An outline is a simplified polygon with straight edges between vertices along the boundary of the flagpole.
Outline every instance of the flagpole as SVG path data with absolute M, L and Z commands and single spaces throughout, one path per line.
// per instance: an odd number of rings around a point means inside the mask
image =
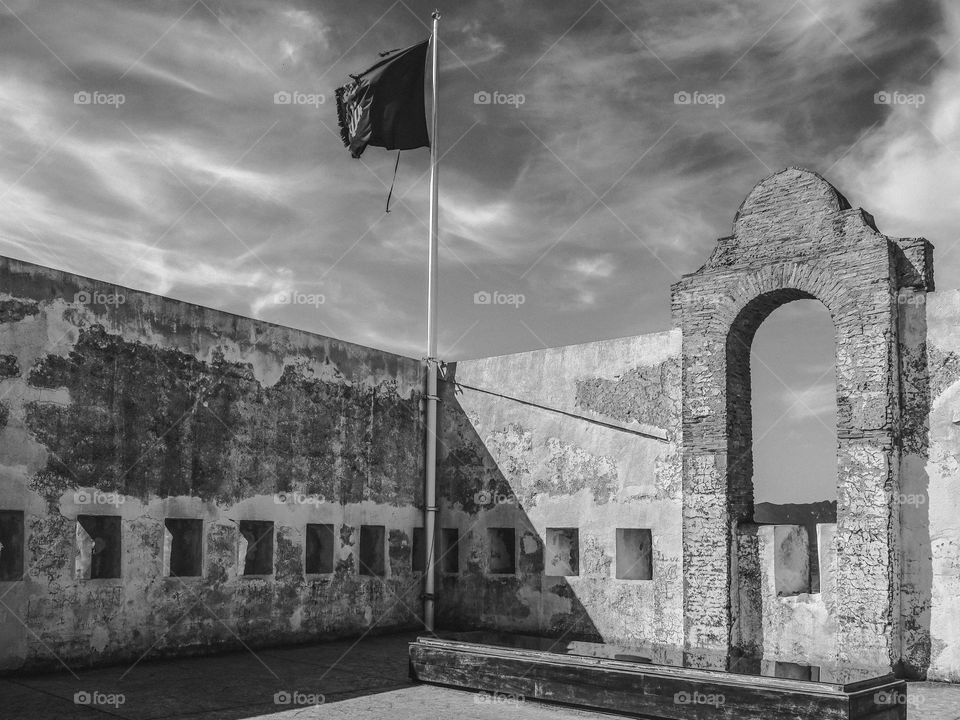
M 430 206 L 427 317 L 426 400 L 425 496 L 424 529 L 426 552 L 424 575 L 423 618 L 425 629 L 431 633 L 434 629 L 435 595 L 435 547 L 437 507 L 436 502 L 436 472 L 438 375 L 437 342 L 438 220 L 438 142 L 437 135 L 438 119 L 437 96 L 438 66 L 438 26 L 440 14 L 437 9 L 432 14 L 431 54 L 432 74 L 432 108 L 430 146 Z

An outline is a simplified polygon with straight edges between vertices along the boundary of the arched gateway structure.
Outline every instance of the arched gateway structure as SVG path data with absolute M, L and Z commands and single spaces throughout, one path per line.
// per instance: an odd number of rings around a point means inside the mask
M 870 214 L 852 207 L 838 191 L 816 173 L 791 167 L 759 182 L 739 208 L 731 236 L 720 239 L 707 264 L 672 287 L 673 313 L 682 330 L 682 385 L 684 628 L 686 650 L 755 650 L 762 645 L 758 574 L 755 567 L 756 529 L 753 523 L 752 442 L 749 353 L 755 331 L 767 316 L 780 305 L 801 298 L 816 298 L 828 308 L 836 330 L 838 506 L 836 553 L 837 652 L 841 661 L 866 665 L 895 665 L 900 661 L 899 482 L 900 437 L 899 328 L 906 314 L 922 308 L 923 294 L 932 289 L 932 247 L 925 239 L 893 239 L 879 233 Z

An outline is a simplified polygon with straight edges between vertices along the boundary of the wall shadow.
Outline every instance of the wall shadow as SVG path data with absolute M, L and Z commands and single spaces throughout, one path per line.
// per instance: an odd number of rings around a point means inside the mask
M 898 503 L 901 541 L 901 622 L 902 664 L 898 669 L 906 678 L 925 679 L 931 662 L 931 620 L 933 573 L 930 527 L 930 479 L 927 468 L 930 454 L 932 393 L 930 371 L 929 344 L 927 338 L 926 293 L 908 288 L 899 291 L 899 358 L 901 409 L 901 461 Z
M 440 388 L 442 403 L 440 446 L 438 454 L 438 496 L 442 502 L 437 532 L 453 527 L 459 528 L 459 573 L 439 572 L 436 626 L 442 631 L 505 630 L 567 641 L 601 642 L 605 640 L 566 577 L 546 575 L 546 539 L 535 527 L 521 501 L 519 489 L 512 486 L 459 401 L 462 390 L 456 385 L 456 363 L 446 364 Z M 506 547 L 494 531 L 511 528 L 515 530 L 513 548 Z M 510 564 L 499 555 L 512 551 L 514 555 L 513 572 L 492 572 L 497 569 L 508 570 Z M 438 539 L 439 555 L 451 551 Z M 460 522 L 451 524 L 450 517 L 460 513 Z

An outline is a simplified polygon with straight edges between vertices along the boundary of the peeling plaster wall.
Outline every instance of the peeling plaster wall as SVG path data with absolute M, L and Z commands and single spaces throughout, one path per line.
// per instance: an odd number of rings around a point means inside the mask
M 927 295 L 925 345 L 922 325 L 911 327 L 914 351 L 906 357 L 922 366 L 929 374 L 929 415 L 916 419 L 919 441 L 905 449 L 901 486 L 901 522 L 904 549 L 902 610 L 905 660 L 921 668 L 929 664 L 928 678 L 960 683 L 960 423 L 960 290 L 949 290 Z
M 0 583 L 0 669 L 59 667 L 58 657 L 72 666 L 135 659 L 150 649 L 157 654 L 197 653 L 222 648 L 295 642 L 415 626 L 421 586 L 408 557 L 413 527 L 421 525 L 423 459 L 419 361 L 99 282 L 0 257 L 0 509 L 25 511 L 26 550 L 23 581 Z M 122 576 L 118 579 L 78 580 L 74 568 L 77 514 L 122 516 Z M 198 518 L 204 520 L 204 561 L 201 578 L 163 577 L 164 517 Z M 242 577 L 238 523 L 243 519 L 275 522 L 274 575 Z M 328 523 L 336 527 L 335 573 L 304 576 L 305 524 Z M 358 531 L 364 523 L 387 528 L 389 561 L 385 578 L 358 575 Z
M 683 334 L 683 412 L 684 572 L 690 579 L 685 592 L 685 642 L 689 648 L 723 650 L 731 646 L 753 651 L 758 639 L 736 634 L 756 624 L 742 622 L 736 563 L 735 538 L 739 524 L 752 521 L 753 505 L 749 352 L 757 327 L 780 305 L 800 298 L 816 298 L 829 309 L 836 332 L 838 463 L 837 551 L 838 653 L 840 661 L 881 668 L 897 666 L 902 658 L 900 502 L 902 411 L 911 405 L 902 397 L 900 319 L 912 307 L 900 300 L 911 296 L 920 301 L 932 287 L 932 246 L 921 238 L 890 238 L 878 232 L 869 213 L 852 207 L 836 189 L 815 172 L 790 167 L 757 183 L 737 212 L 731 236 L 720 239 L 706 265 L 672 285 L 674 317 Z
M 830 543 L 819 548 L 822 560 L 821 585 L 827 592 L 809 592 L 809 562 L 807 529 L 799 525 L 769 525 L 758 527 L 760 580 L 763 630 L 763 657 L 802 664 L 834 663 L 837 655 L 837 612 L 831 588 L 835 588 L 836 580 L 835 554 L 830 539 L 835 536 L 836 524 L 821 524 L 816 527 L 821 538 Z
M 441 526 L 459 528 L 460 574 L 442 577 L 438 621 L 447 628 L 485 628 L 624 643 L 659 642 L 678 647 L 682 641 L 681 522 L 679 436 L 679 333 L 675 331 L 457 363 L 443 384 L 442 441 L 440 445 Z M 615 532 L 617 528 L 651 528 L 653 540 L 653 581 L 616 579 L 615 575 Z M 546 528 L 576 528 L 579 534 L 579 576 L 556 577 L 545 574 Z M 488 528 L 516 527 L 518 572 L 508 575 L 490 573 Z M 628 430 L 647 431 L 664 439 L 641 437 Z

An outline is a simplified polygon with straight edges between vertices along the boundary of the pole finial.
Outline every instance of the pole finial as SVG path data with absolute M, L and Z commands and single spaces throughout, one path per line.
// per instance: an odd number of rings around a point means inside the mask
M 437 20 L 441 19 L 441 15 L 438 9 L 435 9 L 431 15 L 432 19 Z

